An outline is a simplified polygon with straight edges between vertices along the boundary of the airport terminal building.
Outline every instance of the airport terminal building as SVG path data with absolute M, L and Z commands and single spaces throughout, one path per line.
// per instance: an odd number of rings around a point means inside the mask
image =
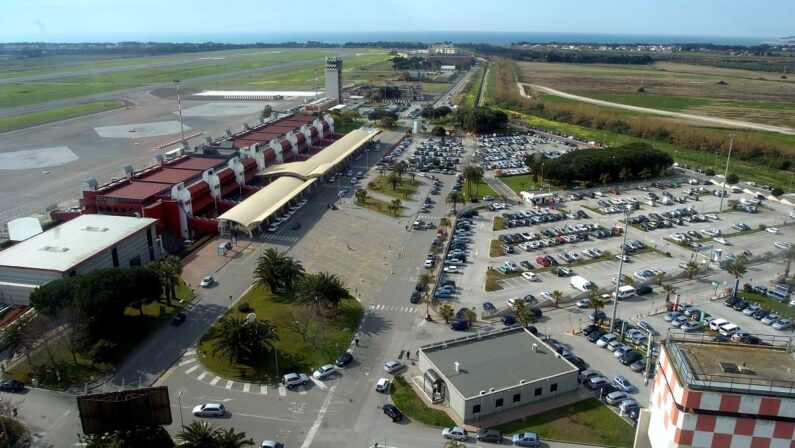
M 523 328 L 518 326 L 489 332 L 474 334 L 424 346 L 419 349 L 419 367 L 422 374 L 422 389 L 433 402 L 449 406 L 465 423 L 475 423 L 492 415 L 574 391 L 577 387 L 578 369 L 560 356 L 542 340 Z

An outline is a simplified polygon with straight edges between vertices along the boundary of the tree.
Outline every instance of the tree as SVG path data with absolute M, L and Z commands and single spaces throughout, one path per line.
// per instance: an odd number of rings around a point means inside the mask
M 463 314 L 463 318 L 468 321 L 469 325 L 471 325 L 473 321 L 477 318 L 477 314 L 472 309 L 466 308 Z
M 445 320 L 445 323 L 449 323 L 449 320 L 454 316 L 455 312 L 454 308 L 450 305 L 446 304 L 442 304 L 439 308 L 438 312 L 439 316 Z
M 686 265 L 684 269 L 685 274 L 689 277 L 687 278 L 692 280 L 692 279 L 698 272 L 699 271 L 699 267 L 697 263 L 693 261 L 689 261 Z
M 176 439 L 181 442 L 183 447 L 192 448 L 215 448 L 217 440 L 221 434 L 222 430 L 215 425 L 202 421 L 194 421 L 187 425 L 182 426 L 182 430 L 176 435 Z
M 390 116 L 382 116 L 380 120 L 381 126 L 382 128 L 387 129 L 392 129 L 397 121 L 394 117 Z
M 603 173 L 599 176 L 599 180 L 603 185 L 604 186 L 611 181 L 611 177 L 610 173 Z
M 390 208 L 395 214 L 396 215 L 398 214 L 402 206 L 402 203 L 400 199 L 393 199 L 390 204 Z
M 424 273 L 419 276 L 418 280 L 418 284 L 420 285 L 422 292 L 426 289 L 428 284 L 430 284 L 433 279 L 431 275 L 427 273 Z
M 774 187 L 771 191 L 771 195 L 775 197 L 779 197 L 783 195 L 784 194 L 784 190 L 782 188 L 778 187 Z
M 258 258 L 257 265 L 254 271 L 254 276 L 258 284 L 267 285 L 274 294 L 284 290 L 291 290 L 296 280 L 302 276 L 304 272 L 304 268 L 301 263 L 286 255 L 286 252 L 279 253 L 274 248 L 269 248 Z
M 737 257 L 726 269 L 727 272 L 735 277 L 735 280 L 732 294 L 733 298 L 737 296 L 738 288 L 740 279 L 747 271 L 747 260 L 743 257 Z
M 176 298 L 176 286 L 180 283 L 181 279 L 182 268 L 180 260 L 176 256 L 168 255 L 159 261 L 150 263 L 148 267 L 159 276 L 166 298 L 168 306 L 171 306 L 171 302 Z
M 604 301 L 598 295 L 595 288 L 590 291 L 592 291 L 591 296 L 589 302 L 590 307 L 594 310 L 594 316 L 598 316 L 601 309 L 604 308 Z M 595 322 L 599 321 L 598 317 Z
M 355 197 L 356 204 L 362 204 L 366 202 L 368 194 L 366 190 L 364 189 L 357 189 L 354 195 Z
M 733 185 L 738 183 L 739 182 L 739 178 L 736 174 L 732 173 L 727 176 L 726 177 L 726 183 L 730 185 Z
M 484 174 L 483 167 L 470 165 L 464 168 L 463 173 L 464 179 L 467 183 L 467 192 L 470 199 L 472 196 L 471 188 L 473 183 L 475 184 L 476 188 L 476 196 L 477 194 L 478 184 L 482 181 Z
M 425 311 L 426 317 L 427 319 L 430 315 L 429 310 L 430 303 L 431 305 L 431 299 L 430 297 L 426 292 L 422 297 L 419 303 L 425 305 Z
M 431 135 L 437 137 L 442 137 L 446 136 L 447 133 L 445 128 L 441 126 L 434 126 L 431 131 Z
M 448 203 L 452 203 L 453 205 L 453 210 L 456 210 L 456 205 L 463 202 L 463 198 L 460 192 L 455 191 L 451 191 L 448 195 L 446 199 L 447 204 Z
M 130 447 L 165 448 L 174 448 L 174 442 L 166 430 L 160 426 L 153 427 L 136 427 L 131 430 L 122 430 L 104 434 L 92 435 L 86 435 L 78 434 L 80 445 L 85 448 L 126 448 Z M 195 445 L 181 445 L 187 447 L 192 447 Z
M 552 298 L 553 299 L 555 308 L 559 308 L 559 303 L 563 296 L 562 292 L 558 290 L 554 290 L 551 294 Z
M 375 181 L 369 181 L 367 185 L 367 188 L 371 190 L 375 190 L 377 187 L 377 185 Z M 380 171 L 380 168 L 379 169 Z
M 31 356 L 24 337 L 24 326 L 27 322 L 14 322 L 5 329 L 2 338 L 2 344 L 6 347 L 7 355 L 7 359 L 11 360 L 17 356 L 24 354 L 27 359 L 28 365 L 32 366 Z
M 255 444 L 251 438 L 246 438 L 246 432 L 236 432 L 234 428 L 230 428 L 225 430 L 221 430 L 216 439 L 216 448 L 240 448 L 254 446 Z
M 307 274 L 298 282 L 295 293 L 295 299 L 297 304 L 308 306 L 313 306 L 317 312 L 324 308 L 330 308 L 335 312 L 342 300 L 350 295 L 343 282 L 337 275 L 326 272 L 311 274 Z
M 387 181 L 391 186 L 392 190 L 397 190 L 398 185 L 401 183 L 401 178 L 397 173 L 393 171 L 387 177 Z
M 665 284 L 664 286 L 663 284 L 663 289 L 666 293 L 666 300 L 665 298 L 666 303 L 670 302 L 670 298 L 671 294 L 675 289 L 674 285 L 669 284 Z
M 639 175 L 645 182 L 651 175 L 651 170 L 648 170 L 650 169 L 644 167 L 640 172 Z
M 269 105 L 265 105 L 261 113 L 261 118 L 268 118 L 272 115 L 273 111 L 271 106 Z
M 87 348 L 90 341 L 88 333 L 88 317 L 79 310 L 72 308 L 68 308 L 61 311 L 60 318 L 65 324 L 63 336 L 63 340 L 67 348 L 72 355 L 74 364 L 78 366 L 77 353 Z
M 394 173 L 400 178 L 404 177 L 403 176 L 406 172 L 408 168 L 406 162 L 401 160 L 402 161 L 397 162 L 394 167 Z
M 657 282 L 658 285 L 662 285 L 662 283 L 665 278 L 665 272 L 659 272 L 655 274 L 655 277 L 654 277 Z
M 619 173 L 619 177 L 623 182 L 627 182 L 632 176 L 632 174 L 630 170 L 626 167 L 622 167 Z
M 269 321 L 255 319 L 251 321 L 241 316 L 226 316 L 220 320 L 214 334 L 214 343 L 212 351 L 213 355 L 228 355 L 230 362 L 238 363 L 255 360 L 260 356 L 273 348 L 273 342 L 279 339 L 276 329 Z

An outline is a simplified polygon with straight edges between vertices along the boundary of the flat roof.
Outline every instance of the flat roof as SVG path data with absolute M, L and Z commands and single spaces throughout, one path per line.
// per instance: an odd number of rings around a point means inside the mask
M 267 175 L 290 175 L 305 179 L 322 176 L 328 172 L 329 170 L 378 134 L 381 131 L 377 129 L 357 129 L 352 131 L 311 157 L 310 159 L 303 161 L 286 163 L 273 166 L 264 170 L 262 174 Z
M 710 341 L 698 341 L 676 340 L 669 338 L 665 344 L 673 364 L 677 369 L 684 384 L 697 389 L 741 389 L 745 392 L 753 393 L 757 391 L 762 394 L 779 393 L 795 394 L 795 356 L 788 351 L 783 337 L 779 344 L 774 340 L 771 345 L 755 345 L 728 343 L 718 343 Z
M 138 200 L 143 200 L 160 193 L 165 192 L 171 189 L 174 184 L 168 183 L 146 182 L 132 180 L 127 184 L 106 193 L 100 193 L 98 197 Z
M 272 91 L 268 90 L 258 91 L 233 91 L 213 90 L 209 90 L 194 94 L 197 96 L 274 96 L 281 95 L 287 97 L 295 96 L 306 97 L 312 97 L 317 94 L 313 91 Z
M 181 158 L 171 162 L 167 162 L 164 166 L 169 168 L 194 170 L 195 171 L 203 171 L 226 163 L 226 160 L 222 159 L 209 158 L 185 157 L 186 158 Z
M 173 185 L 181 182 L 185 182 L 200 175 L 200 171 L 170 168 L 162 168 L 139 174 L 132 178 L 139 181 L 149 182 L 164 183 Z
M 316 181 L 318 179 L 305 180 L 289 177 L 280 177 L 258 191 L 250 197 L 221 215 L 218 219 L 234 222 L 247 228 L 253 225 L 258 225 L 264 221 L 290 200 Z
M 561 358 L 557 357 L 554 350 L 528 331 L 519 327 L 504 331 L 500 331 L 484 335 L 474 335 L 463 340 L 449 341 L 445 344 L 436 344 L 432 347 L 427 346 L 421 349 L 432 363 L 436 371 L 444 376 L 449 384 L 453 386 L 466 398 L 479 396 L 481 391 L 498 390 L 518 386 L 523 379 L 525 383 L 530 383 L 546 378 L 568 373 L 577 373 L 577 368 Z M 459 363 L 460 373 L 456 373 L 455 362 Z M 538 350 L 534 351 L 532 347 L 534 343 L 538 345 Z
M 237 147 L 249 145 L 252 143 L 266 143 L 275 138 L 282 137 L 288 132 L 306 125 L 312 124 L 318 117 L 307 115 L 295 115 L 282 118 L 238 134 L 232 137 L 233 144 Z
M 89 258 L 137 232 L 155 223 L 155 218 L 139 218 L 109 215 L 85 214 L 8 248 L 0 252 L 0 266 L 60 272 L 67 272 Z

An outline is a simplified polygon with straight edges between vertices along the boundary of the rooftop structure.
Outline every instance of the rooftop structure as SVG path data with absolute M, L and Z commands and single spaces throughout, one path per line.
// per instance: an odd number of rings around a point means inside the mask
M 325 72 L 325 96 L 338 102 L 342 102 L 343 80 L 342 81 L 343 63 L 342 58 L 338 57 L 326 57 Z

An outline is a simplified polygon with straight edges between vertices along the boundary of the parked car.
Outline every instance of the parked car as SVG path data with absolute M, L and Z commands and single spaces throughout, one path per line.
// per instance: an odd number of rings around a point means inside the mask
M 391 404 L 383 404 L 383 413 L 389 417 L 394 423 L 403 419 L 403 415 L 399 409 L 395 405 Z
M 539 439 L 536 433 L 529 432 L 514 434 L 511 439 L 514 445 L 517 446 L 537 447 L 541 445 L 539 445 Z
M 212 417 L 223 416 L 226 412 L 225 405 L 218 403 L 208 403 L 195 406 L 192 411 L 193 415 L 199 417 Z
M 288 373 L 283 376 L 282 384 L 286 386 L 289 390 L 298 385 L 306 385 L 309 381 L 308 376 L 302 373 Z
M 335 374 L 336 372 L 335 367 L 331 364 L 327 364 L 322 366 L 313 372 L 313 378 L 320 380 L 326 378 Z
M 503 437 L 501 431 L 494 429 L 482 429 L 478 431 L 477 440 L 483 442 L 498 443 L 502 443 Z
M 503 315 L 501 319 L 502 323 L 506 326 L 516 325 L 516 320 L 515 316 L 511 315 Z
M 376 391 L 385 393 L 389 390 L 390 380 L 387 378 L 380 378 L 377 382 L 375 388 Z
M 24 390 L 25 386 L 23 382 L 13 379 L 3 381 L 0 385 L 0 390 L 8 392 L 20 392 Z
M 404 365 L 401 361 L 397 360 L 391 360 L 384 363 L 384 370 L 388 373 L 393 373 L 397 371 L 403 369 Z
M 630 397 L 625 392 L 621 391 L 616 391 L 609 394 L 605 397 L 606 401 L 610 405 L 617 405 Z
M 345 351 L 347 352 L 344 352 L 336 358 L 335 363 L 336 367 L 343 367 L 353 361 L 354 357 L 353 357 L 352 353 Z
M 451 439 L 459 441 L 464 441 L 468 439 L 468 434 L 466 430 L 462 428 L 458 427 L 445 427 L 442 432 L 442 437 L 445 439 Z
M 792 329 L 793 325 L 793 324 L 792 320 L 788 319 L 781 319 L 776 322 L 772 324 L 772 328 L 781 331 Z
M 614 378 L 613 383 L 621 390 L 625 392 L 632 392 L 634 389 L 634 387 L 628 379 L 622 375 L 620 375 Z
M 187 314 L 184 312 L 176 312 L 173 317 L 172 319 L 172 323 L 174 326 L 178 326 L 185 322 L 187 318 Z

